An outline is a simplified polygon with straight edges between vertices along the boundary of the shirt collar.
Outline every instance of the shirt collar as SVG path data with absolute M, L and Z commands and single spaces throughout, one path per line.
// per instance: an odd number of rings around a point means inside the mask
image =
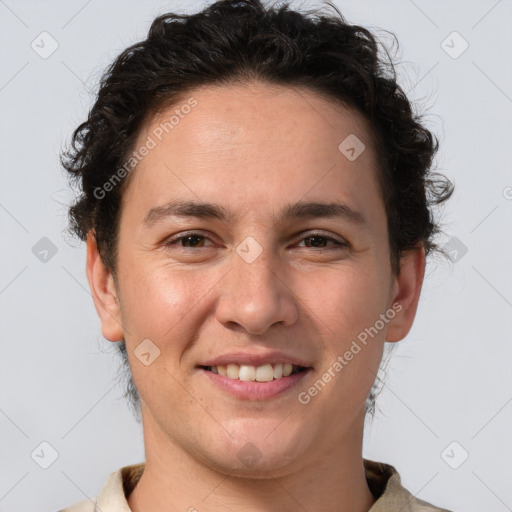
M 402 512 L 451 512 L 445 509 L 438 508 L 414 496 L 402 486 L 400 476 L 394 467 L 386 463 L 363 459 L 367 482 L 370 490 L 377 500 L 368 512 L 394 512 L 398 510 Z M 145 467 L 145 462 L 122 467 L 110 474 L 97 497 L 96 504 L 98 512 L 132 512 L 128 505 L 127 497 L 133 489 L 142 475 Z

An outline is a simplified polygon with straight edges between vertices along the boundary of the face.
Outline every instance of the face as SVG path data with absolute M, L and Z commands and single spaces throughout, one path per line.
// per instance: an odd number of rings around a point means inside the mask
M 336 105 L 311 92 L 254 83 L 197 89 L 180 105 L 194 104 L 165 134 L 161 127 L 181 105 L 159 114 L 142 129 L 136 148 L 142 147 L 151 137 L 156 143 L 139 163 L 123 196 L 118 245 L 117 287 L 102 264 L 91 236 L 88 242 L 88 274 L 105 337 L 113 341 L 125 338 L 133 377 L 142 400 L 142 414 L 146 440 L 186 452 L 212 467 L 241 474 L 272 470 L 276 476 L 308 466 L 318 458 L 359 451 L 367 397 L 376 376 L 385 340 L 396 341 L 406 335 L 414 316 L 424 267 L 423 250 L 414 251 L 403 259 L 403 270 L 398 277 L 391 272 L 386 215 L 377 177 L 377 159 L 367 123 L 353 110 Z M 365 145 L 362 153 L 351 151 L 355 135 Z M 281 371 L 288 373 L 291 364 L 293 373 L 279 378 Z M 351 144 L 339 146 L 349 135 Z

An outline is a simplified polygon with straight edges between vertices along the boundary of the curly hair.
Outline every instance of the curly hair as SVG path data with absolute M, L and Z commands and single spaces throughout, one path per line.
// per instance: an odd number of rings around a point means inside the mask
M 438 139 L 422 124 L 422 116 L 414 113 L 411 103 L 397 81 L 395 67 L 386 48 L 381 58 L 380 41 L 366 28 L 348 23 L 333 3 L 325 2 L 335 13 L 330 15 L 317 11 L 300 12 L 290 9 L 289 3 L 266 7 L 258 0 L 220 0 L 198 13 L 189 15 L 170 13 L 159 16 L 153 21 L 146 39 L 126 48 L 107 69 L 101 79 L 96 100 L 86 120 L 74 131 L 70 148 L 62 154 L 61 161 L 73 185 L 77 185 L 80 193 L 75 203 L 69 208 L 70 230 L 84 241 L 90 232 L 94 234 L 102 260 L 115 277 L 117 238 L 122 195 L 133 173 L 129 173 L 107 193 L 98 194 L 98 190 L 114 178 L 116 173 L 130 157 L 140 130 L 153 115 L 173 105 L 196 88 L 205 85 L 243 83 L 255 79 L 268 84 L 302 88 L 354 109 L 367 120 L 371 128 L 380 165 L 378 176 L 387 215 L 391 267 L 395 274 L 399 274 L 401 254 L 422 242 L 427 255 L 434 250 L 443 252 L 434 239 L 440 228 L 434 217 L 434 208 L 452 195 L 453 185 L 447 178 L 431 169 L 434 155 L 438 149 Z M 139 396 L 131 379 L 128 393 L 136 410 Z M 367 411 L 374 411 L 375 385 L 367 401 Z M 125 345 L 123 340 L 118 345 L 128 370 Z

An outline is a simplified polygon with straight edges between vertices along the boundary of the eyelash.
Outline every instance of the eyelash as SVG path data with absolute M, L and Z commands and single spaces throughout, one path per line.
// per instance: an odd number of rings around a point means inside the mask
M 309 238 L 322 238 L 326 240 L 335 244 L 335 247 L 331 246 L 332 247 L 321 248 L 307 247 L 305 248 L 316 250 L 337 250 L 349 248 L 349 244 L 345 242 L 342 242 L 332 237 L 319 233 L 311 232 L 299 240 L 302 241 Z M 211 241 L 211 239 L 199 232 L 189 232 L 177 237 L 172 238 L 163 243 L 166 246 L 175 246 L 181 241 L 186 239 L 190 237 L 197 237 Z M 181 249 L 190 250 L 194 251 L 195 247 L 186 247 L 180 246 Z M 203 249 L 203 247 L 200 247 L 196 249 Z

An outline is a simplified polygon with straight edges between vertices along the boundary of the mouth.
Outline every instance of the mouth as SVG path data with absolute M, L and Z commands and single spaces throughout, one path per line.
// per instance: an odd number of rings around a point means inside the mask
M 252 365 L 230 363 L 226 365 L 207 366 L 203 365 L 198 367 L 202 375 L 208 379 L 208 386 L 212 385 L 222 393 L 239 400 L 250 401 L 263 401 L 288 396 L 312 371 L 313 367 L 296 366 L 289 363 L 270 363 L 256 366 Z
M 233 380 L 237 380 L 245 382 L 268 382 L 288 377 L 306 371 L 309 367 L 298 366 L 287 363 L 266 364 L 257 366 L 246 364 L 233 364 L 210 366 L 199 366 L 204 370 L 227 378 Z

